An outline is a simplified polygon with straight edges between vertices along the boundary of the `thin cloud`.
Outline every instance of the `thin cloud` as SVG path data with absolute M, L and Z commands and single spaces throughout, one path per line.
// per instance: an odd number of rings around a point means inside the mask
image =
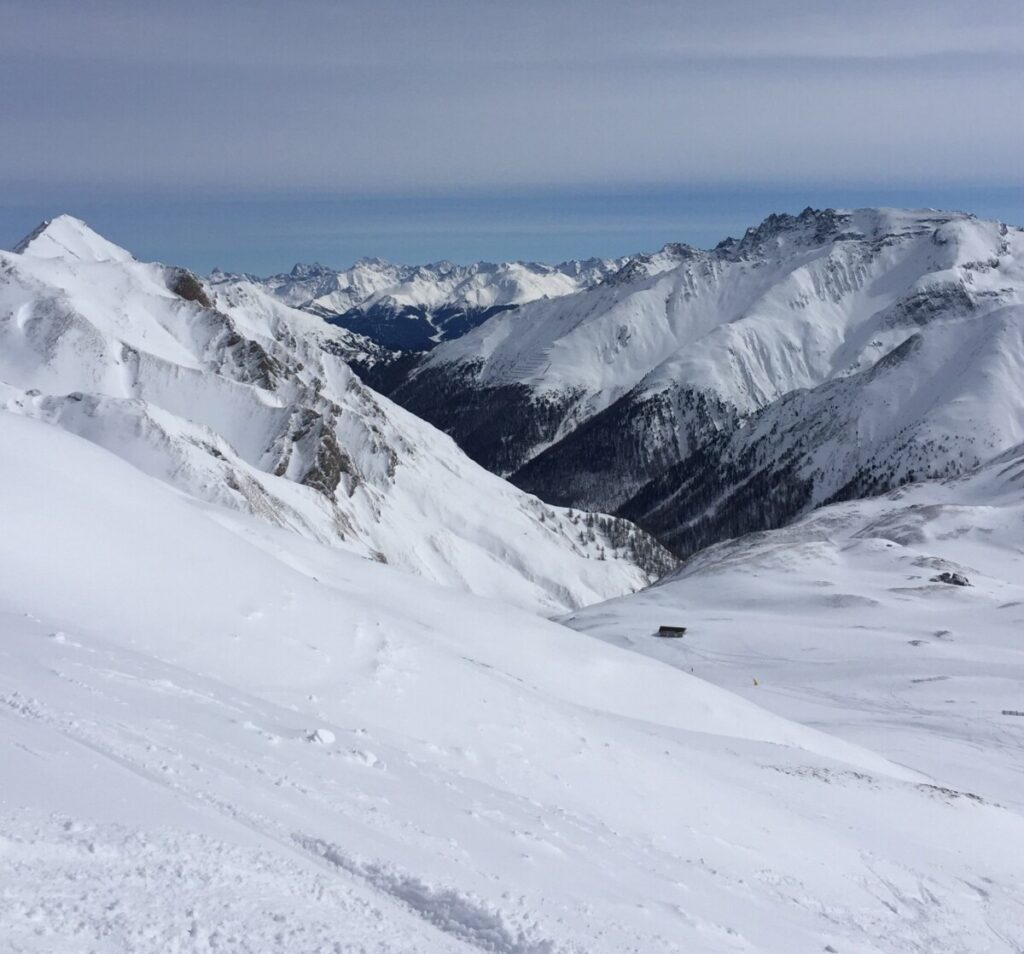
M 0 179 L 8 188 L 183 189 L 245 194 L 322 191 L 331 194 L 527 187 L 581 187 L 699 182 L 906 181 L 1020 181 L 1024 127 L 1011 105 L 1024 99 L 1024 22 L 1017 3 L 993 2 L 972 10 L 953 0 L 832 4 L 786 0 L 721 0 L 717 3 L 538 0 L 504 3 L 475 0 L 295 0 L 291 3 L 132 0 L 0 0 L 0 77 L 6 100 L 0 115 Z

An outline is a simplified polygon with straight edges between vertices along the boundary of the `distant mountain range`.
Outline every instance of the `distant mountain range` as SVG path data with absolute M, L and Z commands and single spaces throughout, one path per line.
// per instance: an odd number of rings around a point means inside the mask
M 318 264 L 298 264 L 288 273 L 260 279 L 246 276 L 288 305 L 316 314 L 341 327 L 367 337 L 389 350 L 427 351 L 443 341 L 463 335 L 493 315 L 539 299 L 559 298 L 592 286 L 622 268 L 627 259 L 601 259 L 575 260 L 553 265 L 523 262 L 456 264 L 445 261 L 416 266 L 400 265 L 368 257 L 341 271 Z

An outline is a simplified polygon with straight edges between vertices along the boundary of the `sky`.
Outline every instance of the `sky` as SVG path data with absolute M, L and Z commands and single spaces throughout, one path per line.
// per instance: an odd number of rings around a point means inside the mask
M 776 211 L 799 212 L 804 206 L 905 205 L 960 208 L 1024 225 L 1024 19 L 1018 2 L 965 3 L 960 0 L 717 0 L 713 3 L 678 0 L 273 0 L 0 0 L 0 246 L 9 246 L 43 218 L 69 211 L 141 256 L 207 270 L 216 267 L 268 273 L 305 259 L 341 266 L 365 254 L 400 260 L 551 259 L 621 254 L 677 241 L 709 246 Z

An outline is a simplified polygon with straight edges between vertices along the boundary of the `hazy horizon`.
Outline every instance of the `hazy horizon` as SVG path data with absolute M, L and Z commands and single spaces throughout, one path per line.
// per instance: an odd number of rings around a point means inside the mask
M 0 245 L 10 245 L 40 220 L 65 211 L 80 216 L 139 255 L 192 266 L 276 272 L 302 259 L 342 266 L 366 254 L 400 261 L 564 258 L 621 255 L 676 240 L 707 247 L 774 212 L 813 206 L 886 205 L 955 208 L 1024 223 L 1024 126 L 1013 106 L 1024 95 L 1024 18 L 1009 0 L 968 8 L 955 0 L 869 1 L 841 6 L 786 0 L 725 0 L 713 5 L 675 0 L 647 0 L 627 8 L 610 1 L 525 0 L 512 4 L 449 0 L 296 0 L 291 4 L 186 0 L 171 6 L 151 0 L 1 0 L 0 77 L 6 96 L 0 119 Z
M 0 247 L 10 248 L 43 220 L 68 212 L 142 259 L 183 265 L 204 274 L 216 268 L 266 275 L 287 271 L 300 261 L 343 268 L 366 256 L 405 264 L 517 260 L 555 263 L 573 258 L 610 257 L 655 250 L 672 241 L 709 249 L 730 235 L 736 237 L 772 212 L 798 213 L 804 208 L 890 206 L 964 211 L 1024 226 L 1024 194 L 1014 187 L 976 188 L 949 186 L 934 189 L 810 188 L 803 190 L 711 188 L 598 193 L 531 193 L 500 195 L 282 199 L 215 199 L 203 197 L 137 201 L 53 200 L 14 206 L 0 203 Z

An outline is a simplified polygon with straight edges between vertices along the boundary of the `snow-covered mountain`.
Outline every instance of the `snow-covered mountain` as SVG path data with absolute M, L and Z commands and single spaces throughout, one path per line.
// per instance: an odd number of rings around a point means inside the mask
M 388 350 L 426 351 L 442 341 L 461 336 L 492 315 L 534 300 L 558 298 L 592 286 L 624 267 L 625 259 L 602 259 L 574 260 L 554 265 L 526 262 L 456 264 L 445 261 L 415 266 L 399 265 L 374 258 L 360 260 L 348 269 L 337 270 L 318 264 L 298 264 L 288 273 L 257 280 L 261 286 L 287 304 L 321 316 L 335 324 L 362 335 Z
M 701 615 L 688 665 L 667 665 L 497 603 L 436 585 L 180 493 L 72 433 L 0 410 L 0 498 L 8 502 L 0 544 L 0 939 L 17 952 L 374 952 L 378 954 L 679 954 L 683 952 L 1017 952 L 1024 925 L 1020 861 L 1024 844 L 1016 727 L 995 711 L 1019 689 L 1021 651 L 1006 636 L 1020 613 L 1021 585 L 974 577 L 974 589 L 905 582 L 923 593 L 891 592 L 884 607 L 860 607 L 844 585 L 813 586 L 830 569 L 805 566 L 804 590 L 845 620 L 839 646 L 822 647 L 822 630 L 784 617 L 785 589 L 756 588 L 707 617 L 733 615 L 735 628 Z M 769 711 L 787 697 L 772 645 L 762 645 L 742 675 L 762 678 L 757 703 L 711 683 L 729 662 L 739 683 L 744 660 L 730 652 L 777 626 L 814 676 L 800 687 L 809 720 L 852 729 L 859 706 L 866 735 L 904 764 Z M 878 645 L 916 662 L 911 680 L 878 679 L 859 654 Z M 710 575 L 678 605 L 659 607 L 657 622 L 694 621 L 689 601 L 725 592 Z M 973 606 L 1006 620 L 993 634 L 966 625 Z M 629 634 L 653 642 L 639 616 L 623 616 Z M 750 601 L 771 596 L 779 617 L 765 617 Z M 897 562 L 902 576 L 932 572 Z
M 880 492 L 914 477 L 957 474 L 1024 440 L 1024 231 L 959 213 L 874 209 L 807 211 L 798 216 L 778 215 L 709 251 L 669 245 L 647 265 L 638 257 L 599 285 L 562 299 L 526 304 L 434 349 L 391 396 L 453 435 L 474 459 L 550 501 L 628 514 L 683 554 L 735 533 L 777 525 L 808 507 L 837 496 Z
M 41 226 L 12 253 L 0 253 L 0 406 L 83 436 L 196 499 L 251 515 L 304 536 L 386 562 L 434 580 L 550 612 L 636 589 L 668 567 L 667 557 L 653 541 L 622 520 L 550 508 L 472 463 L 448 437 L 363 386 L 342 359 L 356 346 L 350 333 L 289 307 L 243 279 L 203 283 L 185 270 L 137 261 L 77 220 L 65 215 Z

